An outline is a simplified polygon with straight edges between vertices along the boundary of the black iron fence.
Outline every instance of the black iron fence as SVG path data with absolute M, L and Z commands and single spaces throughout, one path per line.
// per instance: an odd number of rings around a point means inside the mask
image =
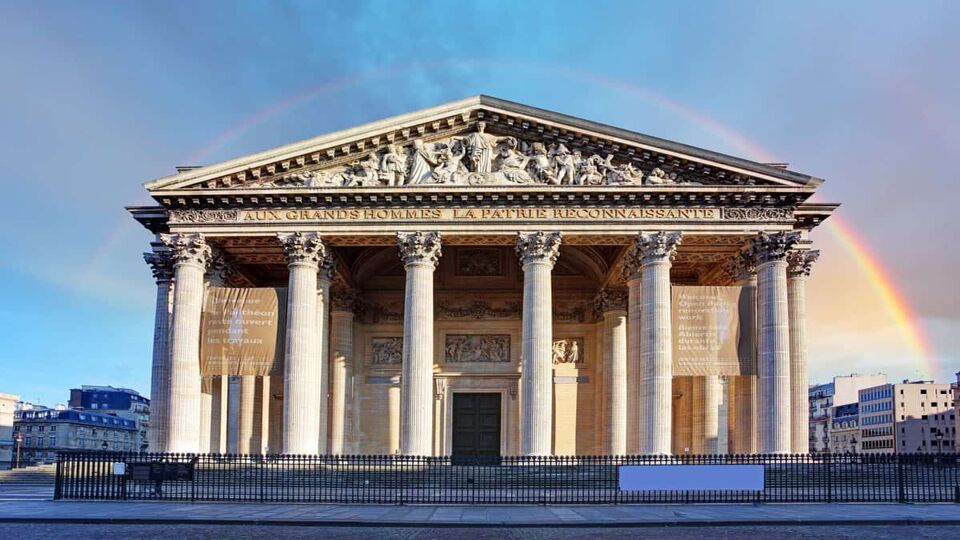
M 55 498 L 63 499 L 420 504 L 625 504 L 650 503 L 861 502 L 960 502 L 960 454 L 928 455 L 755 455 L 511 457 L 477 461 L 445 457 L 168 454 L 67 451 L 58 455 Z M 644 465 L 671 466 L 728 464 L 763 466 L 763 490 L 667 491 L 620 490 L 620 475 L 623 466 Z

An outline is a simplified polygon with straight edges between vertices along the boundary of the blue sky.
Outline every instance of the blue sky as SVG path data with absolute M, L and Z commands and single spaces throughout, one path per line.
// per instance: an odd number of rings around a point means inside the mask
M 66 400 L 71 385 L 114 384 L 148 390 L 154 285 L 141 256 L 151 237 L 130 219 L 123 206 L 147 202 L 141 183 L 171 173 L 176 165 L 208 163 L 474 94 L 488 94 L 749 158 L 788 161 L 798 170 L 828 179 L 820 199 L 843 202 L 842 215 L 864 238 L 901 289 L 929 338 L 938 372 L 925 374 L 860 270 L 827 233 L 814 238 L 825 252 L 810 282 L 812 378 L 853 371 L 886 371 L 894 378 L 933 375 L 942 380 L 960 367 L 960 299 L 954 270 L 959 265 L 956 174 L 950 160 L 960 141 L 958 3 L 810 2 L 590 2 L 587 10 L 581 3 L 483 2 L 344 2 L 151 3 L 47 1 L 0 4 L 0 49 L 3 187 L 0 217 L 0 333 L 0 390 L 49 403 Z

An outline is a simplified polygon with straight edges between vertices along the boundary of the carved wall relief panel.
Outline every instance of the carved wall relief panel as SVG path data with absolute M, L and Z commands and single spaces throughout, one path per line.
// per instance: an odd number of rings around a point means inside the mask
M 504 363 L 510 361 L 510 336 L 505 334 L 487 335 L 469 335 L 453 334 L 446 336 L 444 359 L 444 363 Z
M 581 364 L 585 361 L 583 355 L 584 349 L 584 339 L 580 337 L 576 338 L 569 338 L 554 340 L 553 345 L 553 364 Z
M 387 366 L 400 365 L 402 361 L 402 357 L 403 337 L 376 337 L 371 339 L 371 353 L 370 364 Z
M 501 251 L 496 248 L 462 248 L 456 250 L 456 258 L 455 275 L 460 276 L 478 277 L 499 276 L 503 274 Z
M 521 319 L 522 303 L 517 301 L 491 303 L 480 301 L 455 304 L 442 303 L 437 305 L 436 314 L 438 320 L 449 320 L 472 319 L 478 320 L 489 319 Z

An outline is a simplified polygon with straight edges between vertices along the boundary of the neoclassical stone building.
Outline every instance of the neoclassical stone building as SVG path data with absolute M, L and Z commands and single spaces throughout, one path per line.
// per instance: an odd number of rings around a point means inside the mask
M 157 280 L 152 392 L 151 450 L 297 454 L 528 455 L 804 452 L 808 450 L 804 283 L 819 252 L 811 250 L 807 234 L 838 206 L 806 202 L 823 181 L 774 164 L 758 163 L 482 95 L 215 164 L 178 168 L 177 174 L 145 184 L 156 205 L 128 209 L 157 238 L 145 257 Z M 276 362 L 258 372 L 201 362 L 201 329 L 214 288 L 275 290 L 281 299 Z M 676 291 L 697 287 L 737 294 L 739 319 L 734 336 L 678 334 Z M 688 361 L 684 346 L 732 339 L 737 349 L 732 362 Z

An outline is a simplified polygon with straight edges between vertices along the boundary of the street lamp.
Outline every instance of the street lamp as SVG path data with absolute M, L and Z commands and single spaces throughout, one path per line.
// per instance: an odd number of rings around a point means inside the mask
M 943 432 L 938 428 L 936 434 L 937 443 L 938 449 L 938 454 L 939 456 L 942 452 L 942 443 L 944 436 Z
M 106 451 L 108 448 L 108 443 L 105 441 L 103 441 L 101 445 L 101 447 L 102 451 Z
M 14 437 L 16 449 L 15 454 L 15 461 L 14 468 L 20 468 L 20 460 L 21 446 L 23 439 L 23 433 L 17 432 Z

